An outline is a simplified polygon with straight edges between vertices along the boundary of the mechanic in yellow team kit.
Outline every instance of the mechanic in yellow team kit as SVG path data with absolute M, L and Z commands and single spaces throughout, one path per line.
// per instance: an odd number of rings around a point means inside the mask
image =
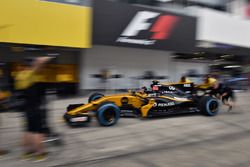
M 24 97 L 25 103 L 24 105 L 25 115 L 27 126 L 23 138 L 24 153 L 21 158 L 27 158 L 34 157 L 38 161 L 45 159 L 47 154 L 44 149 L 43 141 L 45 132 L 44 131 L 43 118 L 44 120 L 44 112 L 41 108 L 44 100 L 41 94 L 41 88 L 39 84 L 36 80 L 36 75 L 43 65 L 51 59 L 51 57 L 41 57 L 35 58 L 26 59 L 26 64 L 23 70 L 17 73 L 15 80 L 15 88 L 17 91 L 21 91 Z
M 208 76 L 207 74 L 204 78 L 204 82 L 201 84 L 196 86 L 199 88 L 202 89 L 208 89 L 213 87 L 213 84 L 218 80 L 212 77 L 212 76 L 208 74 Z

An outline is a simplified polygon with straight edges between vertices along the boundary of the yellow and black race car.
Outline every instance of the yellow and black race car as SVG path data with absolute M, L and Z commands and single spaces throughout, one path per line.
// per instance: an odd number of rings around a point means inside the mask
M 203 96 L 199 97 L 179 91 L 175 86 L 169 85 L 167 89 L 171 91 L 166 91 L 166 85 L 164 91 L 158 90 L 147 91 L 147 90 L 126 93 L 124 94 L 117 94 L 113 95 L 105 96 L 99 93 L 95 93 L 89 97 L 89 104 L 72 104 L 67 107 L 67 111 L 64 115 L 64 118 L 69 125 L 81 125 L 87 122 L 90 122 L 92 116 L 96 116 L 97 119 L 100 125 L 105 126 L 110 126 L 116 124 L 120 117 L 121 116 L 129 116 L 133 115 L 145 118 L 156 116 L 161 116 L 184 113 L 188 113 L 199 112 L 202 114 L 209 116 L 215 116 L 219 111 L 219 104 L 217 100 L 209 96 Z

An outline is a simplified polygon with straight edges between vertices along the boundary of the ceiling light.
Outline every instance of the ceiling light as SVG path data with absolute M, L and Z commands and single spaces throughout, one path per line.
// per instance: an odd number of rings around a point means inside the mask
M 214 62 L 224 61 L 226 59 L 215 59 Z
M 223 67 L 225 68 L 238 68 L 242 66 L 239 65 L 229 65 L 227 66 Z
M 174 0 L 158 0 L 156 1 L 163 2 L 170 2 Z
M 221 55 L 223 56 L 219 56 L 222 58 L 233 57 L 233 55 Z
M 57 53 L 49 53 L 46 55 L 51 56 L 59 56 L 61 54 Z
M 31 47 L 27 47 L 23 50 L 28 51 L 38 51 L 42 49 L 39 48 Z

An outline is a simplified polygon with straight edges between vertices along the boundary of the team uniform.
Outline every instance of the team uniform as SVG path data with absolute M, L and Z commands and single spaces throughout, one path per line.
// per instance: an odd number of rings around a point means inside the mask
M 44 124 L 45 115 L 43 107 L 44 101 L 44 96 L 42 96 L 43 90 L 41 86 L 37 81 L 36 79 L 35 72 L 31 70 L 23 70 L 17 74 L 16 79 L 15 86 L 16 90 L 21 91 L 23 95 L 25 102 L 23 109 L 25 112 L 25 116 L 27 124 L 26 131 L 34 133 L 44 133 L 45 129 L 45 122 Z
M 192 83 L 191 80 L 187 79 L 189 78 L 183 78 L 185 79 L 181 79 L 177 82 L 180 84 L 187 84 Z
M 210 77 L 206 78 L 206 79 L 204 83 L 197 86 L 198 87 L 202 89 L 208 89 L 212 87 L 215 82 L 217 82 L 217 80 L 215 78 Z
M 225 104 L 225 102 L 226 102 L 230 99 L 233 101 L 235 101 L 235 96 L 233 90 L 229 87 L 225 86 L 225 85 L 220 83 L 217 89 L 212 89 L 210 93 L 212 95 L 217 97 L 218 95 L 221 96 L 222 96 L 222 102 Z M 223 96 L 222 95 L 226 93 L 227 94 Z

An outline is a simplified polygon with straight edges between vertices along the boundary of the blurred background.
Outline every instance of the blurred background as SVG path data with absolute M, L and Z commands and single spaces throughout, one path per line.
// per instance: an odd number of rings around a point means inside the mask
M 13 89 L 13 77 L 22 67 L 23 58 L 48 55 L 56 57 L 39 74 L 40 80 L 46 84 L 49 93 L 55 93 L 61 96 L 80 94 L 84 94 L 94 90 L 124 90 L 138 88 L 144 85 L 148 86 L 152 80 L 157 80 L 169 82 L 177 82 L 182 75 L 186 75 L 195 82 L 201 82 L 201 77 L 209 73 L 239 89 L 245 89 L 249 86 L 250 68 L 250 60 L 249 56 L 250 50 L 250 5 L 248 0 L 108 0 L 18 0 L 0 1 L 0 55 L 1 89 Z
M 43 108 L 45 124 L 48 131 L 44 143 L 63 147 L 49 147 L 50 160 L 39 166 L 87 166 L 92 163 L 96 166 L 118 166 L 134 166 L 165 166 L 170 163 L 174 166 L 249 166 L 249 129 L 249 95 L 247 91 L 250 85 L 250 0 L 244 0 L 0 0 L 0 134 L 0 158 L 2 166 L 27 166 L 27 163 L 15 160 L 20 158 L 21 147 L 19 139 L 25 122 L 18 118 L 23 117 L 23 112 L 4 112 L 9 111 L 23 110 L 24 101 L 21 93 L 14 91 L 14 79 L 17 74 L 24 69 L 25 59 L 46 56 L 54 57 L 49 63 L 36 74 L 39 82 L 45 86 L 47 108 Z M 163 82 L 178 82 L 183 75 L 196 84 L 203 82 L 203 77 L 208 74 L 235 89 L 244 93 L 237 93 L 237 99 L 236 110 L 229 112 L 223 112 L 229 110 L 223 106 L 221 115 L 213 119 L 206 117 L 176 117 L 166 120 L 162 119 L 142 121 L 138 119 L 121 119 L 120 123 L 113 128 L 100 128 L 95 121 L 85 128 L 70 128 L 61 120 L 68 105 L 87 102 L 87 95 L 94 91 L 102 92 L 106 94 L 149 86 L 154 79 Z M 11 151 L 10 156 L 2 160 L 1 156 L 6 148 Z

